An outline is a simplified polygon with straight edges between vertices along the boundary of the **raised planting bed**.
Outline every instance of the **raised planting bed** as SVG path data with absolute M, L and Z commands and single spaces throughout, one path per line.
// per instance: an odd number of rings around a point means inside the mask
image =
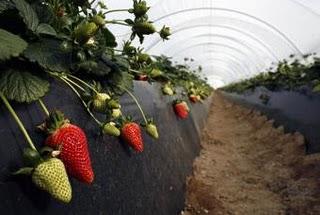
M 0 135 L 1 139 L 0 150 L 0 206 L 1 214 L 78 214 L 109 214 L 126 215 L 130 214 L 161 215 L 176 214 L 184 208 L 185 178 L 191 173 L 193 160 L 198 155 L 200 148 L 200 143 L 199 133 L 204 125 L 211 100 L 211 96 L 202 104 L 190 104 L 191 113 L 186 120 L 178 119 L 172 109 L 172 97 L 164 96 L 161 93 L 160 85 L 156 84 L 151 85 L 146 82 L 134 82 L 134 92 L 147 114 L 152 115 L 157 124 L 160 137 L 157 141 L 153 140 L 143 131 L 143 137 L 145 144 L 144 152 L 139 154 L 134 152 L 117 138 L 99 134 L 95 124 L 84 110 L 76 96 L 63 84 L 55 82 L 51 86 L 51 92 L 43 99 L 48 107 L 60 109 L 75 123 L 85 130 L 89 141 L 89 146 L 92 163 L 95 174 L 95 180 L 92 185 L 85 185 L 70 177 L 73 190 L 73 198 L 69 204 L 63 204 L 53 199 L 46 193 L 35 187 L 28 176 L 11 176 L 12 172 L 23 166 L 21 152 L 26 144 L 21 133 L 12 118 L 1 103 L 0 108 Z M 36 143 L 41 144 L 46 136 L 37 132 L 34 126 L 41 123 L 45 116 L 36 102 L 28 106 L 24 105 L 13 104 L 17 113 L 20 117 Z M 121 97 L 122 111 L 132 115 L 135 120 L 141 120 L 137 107 L 129 96 L 125 95 Z
M 307 143 L 306 148 L 306 153 L 313 153 L 320 152 L 320 116 L 319 112 L 320 108 L 320 97 L 319 93 L 314 93 L 309 87 L 301 87 L 295 91 L 279 90 L 274 92 L 262 87 L 258 87 L 253 90 L 248 90 L 241 94 L 233 93 L 224 93 L 225 96 L 235 102 L 260 111 L 268 117 L 275 120 L 275 126 L 283 125 L 286 131 L 291 132 L 298 131 L 304 135 Z M 262 95 L 267 96 L 267 99 L 264 100 Z

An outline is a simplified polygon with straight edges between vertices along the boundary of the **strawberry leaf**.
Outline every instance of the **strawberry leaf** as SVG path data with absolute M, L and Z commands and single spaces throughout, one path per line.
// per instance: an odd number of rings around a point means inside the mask
M 42 23 L 37 27 L 36 32 L 39 34 L 44 34 L 54 36 L 58 35 L 57 34 L 54 28 L 48 24 Z
M 31 62 L 35 62 L 39 63 L 39 65 L 46 69 L 48 69 L 52 71 L 60 72 L 64 72 L 68 71 L 71 64 L 71 59 L 72 57 L 70 52 L 65 52 L 60 48 L 61 42 L 61 41 L 53 39 L 42 39 L 41 41 L 34 43 L 30 44 L 24 53 L 25 57 L 27 57 Z
M 313 92 L 320 92 L 320 84 L 316 85 L 313 89 Z
M 12 3 L 8 0 L 3 0 L 5 1 L 0 1 L 0 13 L 1 13 L 6 10 L 13 8 L 13 7 Z
M 15 57 L 20 55 L 26 48 L 28 44 L 23 39 L 18 36 L 11 33 L 2 29 L 0 29 L 0 48 L 1 46 L 0 53 L 0 60 L 5 60 L 10 58 L 14 56 Z
M 8 99 L 16 101 L 21 103 L 23 102 L 30 103 L 44 96 L 48 92 L 49 88 L 49 82 L 38 77 L 28 72 L 24 72 L 12 69 L 9 69 L 1 73 L 0 78 L 0 90 Z
M 116 39 L 114 35 L 106 28 L 104 28 L 103 30 L 102 28 L 102 33 L 105 39 L 105 45 L 109 47 L 113 47 L 113 48 L 117 46 Z
M 39 23 L 38 17 L 36 13 L 33 9 L 30 4 L 29 4 L 24 0 L 12 0 L 20 14 L 28 28 L 33 31 L 36 31 L 37 27 L 38 27 Z

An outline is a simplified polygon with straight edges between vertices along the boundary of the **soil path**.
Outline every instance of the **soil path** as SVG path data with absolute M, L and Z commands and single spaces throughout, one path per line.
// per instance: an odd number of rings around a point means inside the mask
M 283 127 L 273 128 L 272 122 L 258 112 L 247 109 L 229 102 L 218 93 L 214 97 L 207 125 L 202 136 L 202 150 L 194 165 L 194 172 L 187 182 L 186 209 L 180 214 L 225 214 L 254 215 L 293 214 L 320 214 L 320 155 L 304 155 L 304 138 L 299 134 L 283 134 Z

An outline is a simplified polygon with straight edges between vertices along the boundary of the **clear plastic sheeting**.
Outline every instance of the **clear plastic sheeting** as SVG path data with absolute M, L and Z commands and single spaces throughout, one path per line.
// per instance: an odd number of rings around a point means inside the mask
M 320 51 L 320 28 L 315 26 L 320 26 L 320 1 L 316 0 L 211 0 L 181 0 L 177 1 L 167 0 L 146 0 L 151 7 L 149 14 L 150 19 L 154 21 L 155 26 L 159 29 L 164 25 L 170 26 L 173 33 L 169 41 L 164 42 L 156 35 L 147 37 L 143 46 L 149 53 L 156 55 L 164 54 L 172 57 L 176 61 L 182 64 L 185 57 L 189 57 L 195 60 L 192 65 L 196 68 L 199 64 L 203 65 L 204 76 L 208 77 L 210 83 L 215 87 L 252 76 L 265 70 L 271 66 L 272 62 L 276 62 L 287 57 L 292 54 L 301 55 Z M 132 0 L 105 0 L 111 8 L 127 8 L 132 6 Z M 130 35 L 129 31 L 126 27 L 112 26 L 120 41 L 128 39 Z M 111 15 L 117 19 L 125 17 L 122 13 Z

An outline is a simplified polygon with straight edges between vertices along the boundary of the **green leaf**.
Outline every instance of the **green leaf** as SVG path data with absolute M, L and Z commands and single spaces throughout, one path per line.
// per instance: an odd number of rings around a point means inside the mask
M 17 102 L 24 103 L 22 102 L 30 103 L 44 96 L 48 92 L 49 88 L 49 82 L 36 76 L 35 76 L 28 72 L 23 72 L 12 69 L 9 69 L 1 73 L 0 78 L 0 90 L 8 99 L 13 100 Z
M 116 47 L 117 45 L 116 39 L 114 35 L 106 28 L 104 28 L 103 30 L 102 28 L 102 33 L 105 39 L 105 43 L 106 43 L 105 45 L 109 47 Z
M 68 71 L 71 64 L 72 54 L 69 52 L 65 52 L 60 48 L 61 42 L 62 41 L 58 40 L 46 38 L 38 42 L 30 44 L 24 53 L 27 58 L 32 62 L 37 62 L 44 68 L 48 69 L 52 71 L 60 72 L 64 72 Z
M 111 69 L 107 64 L 100 60 L 96 62 L 91 60 L 89 61 L 85 61 L 78 64 L 79 67 L 85 72 L 90 75 L 102 76 L 106 76 L 111 70 Z
M 133 88 L 133 76 L 127 72 L 113 72 L 109 79 L 113 81 L 110 84 L 109 82 L 109 86 L 112 86 L 114 92 L 118 95 L 120 95 L 124 93 L 125 92 L 124 89 L 128 89 L 129 90 Z
M 11 2 L 7 0 L 3 0 L 1 1 L 0 2 L 0 13 L 1 13 L 6 10 L 13 8 L 13 6 Z
M 31 175 L 34 169 L 35 168 L 29 167 L 25 167 L 23 168 L 22 168 L 17 171 L 12 174 L 14 175 Z
M 18 56 L 26 49 L 28 44 L 23 39 L 18 36 L 11 33 L 2 29 L 0 29 L 0 60 L 4 60 L 8 59 L 13 56 Z
M 313 89 L 313 92 L 320 92 L 320 84 L 316 85 Z
M 39 22 L 38 17 L 36 13 L 33 9 L 30 4 L 29 4 L 24 0 L 12 0 L 16 7 L 19 11 L 20 15 L 23 19 L 28 28 L 33 31 L 36 31 L 39 24 Z
M 37 27 L 36 33 L 37 32 L 39 34 L 44 34 L 54 36 L 58 35 L 57 34 L 54 28 L 48 24 L 42 23 Z

